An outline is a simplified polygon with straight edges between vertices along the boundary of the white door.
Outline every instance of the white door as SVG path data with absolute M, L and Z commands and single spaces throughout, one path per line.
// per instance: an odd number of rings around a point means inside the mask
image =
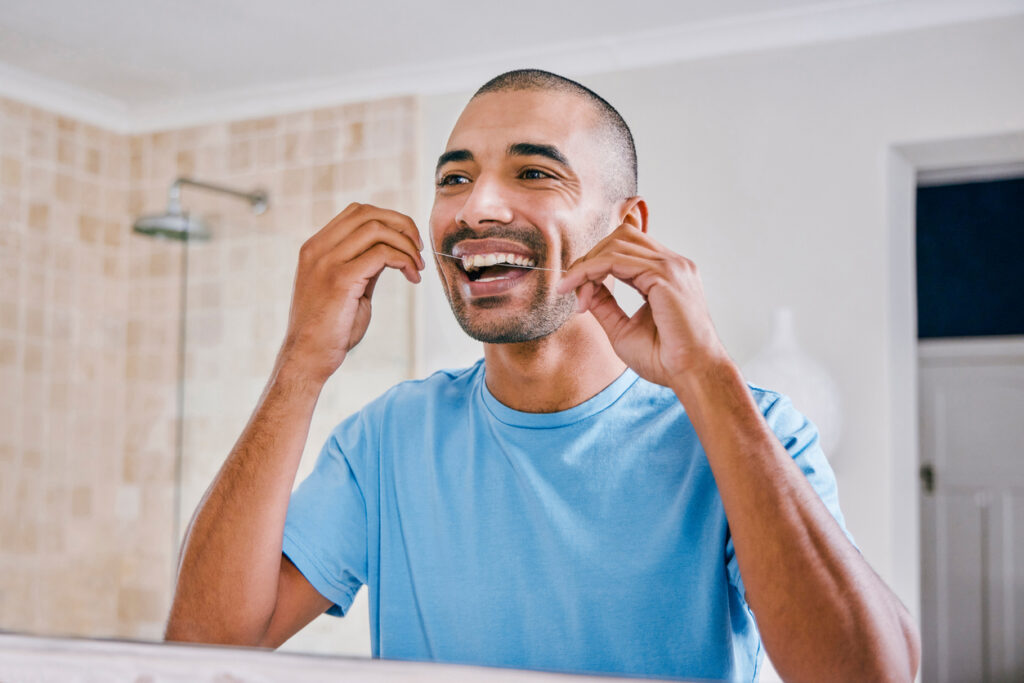
M 921 515 L 923 682 L 1024 681 L 1024 337 L 994 337 L 953 340 L 923 340 L 918 343 L 922 482 Z

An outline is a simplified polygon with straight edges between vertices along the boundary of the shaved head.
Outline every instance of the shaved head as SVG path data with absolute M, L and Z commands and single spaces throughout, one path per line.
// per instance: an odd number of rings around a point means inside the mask
M 597 116 L 599 139 L 610 159 L 606 167 L 605 182 L 609 200 L 614 201 L 635 196 L 637 192 L 637 160 L 634 141 L 630 129 L 616 109 L 593 91 L 577 82 L 547 71 L 532 69 L 523 69 L 506 72 L 493 78 L 478 89 L 473 98 L 489 93 L 522 90 L 554 91 L 576 95 L 591 103 Z

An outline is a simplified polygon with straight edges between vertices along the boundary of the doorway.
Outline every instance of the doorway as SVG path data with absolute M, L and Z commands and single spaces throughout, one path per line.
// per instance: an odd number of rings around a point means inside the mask
M 933 682 L 1024 680 L 1024 538 L 1024 267 L 1024 168 L 1012 165 L 919 173 L 916 200 L 917 359 L 920 451 L 920 553 L 921 559 L 922 681 Z

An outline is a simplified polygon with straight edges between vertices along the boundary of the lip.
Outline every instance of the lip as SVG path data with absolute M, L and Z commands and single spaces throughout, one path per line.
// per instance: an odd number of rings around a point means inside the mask
M 476 298 L 494 296 L 507 292 L 521 283 L 524 279 L 536 271 L 520 268 L 509 268 L 508 277 L 486 282 L 472 281 L 461 267 L 456 267 L 460 288 L 464 295 L 470 298 Z
M 529 249 L 520 243 L 502 239 L 486 238 L 488 239 L 478 239 L 464 240 L 454 245 L 451 252 L 453 257 L 460 258 L 480 254 L 498 253 L 509 254 L 526 257 L 538 261 L 537 256 Z
M 508 277 L 487 282 L 472 281 L 460 264 L 455 266 L 461 290 L 464 296 L 471 298 L 491 297 L 503 294 L 514 288 L 535 271 L 523 268 L 509 267 Z M 455 244 L 451 250 L 451 255 L 459 259 L 480 254 L 511 254 L 531 259 L 536 263 L 540 260 L 533 251 L 521 243 L 505 239 L 495 238 L 485 238 L 483 239 L 466 239 Z

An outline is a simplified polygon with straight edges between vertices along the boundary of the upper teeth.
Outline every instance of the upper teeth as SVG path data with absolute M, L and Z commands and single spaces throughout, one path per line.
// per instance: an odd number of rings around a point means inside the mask
M 503 263 L 514 265 L 531 267 L 535 266 L 536 261 L 527 257 L 513 254 L 494 253 L 490 254 L 481 254 L 467 255 L 462 257 L 462 264 L 464 269 L 468 271 Z

